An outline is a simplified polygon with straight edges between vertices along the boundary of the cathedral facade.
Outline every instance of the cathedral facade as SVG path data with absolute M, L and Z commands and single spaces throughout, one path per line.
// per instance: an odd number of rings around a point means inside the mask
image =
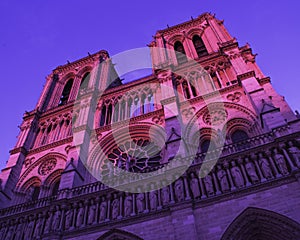
M 25 113 L 16 145 L 11 151 L 5 168 L 1 170 L 0 207 L 0 240 L 55 239 L 143 240 L 164 239 L 174 240 L 181 239 L 236 240 L 300 239 L 300 116 L 294 114 L 284 99 L 272 87 L 270 77 L 265 76 L 256 63 L 255 55 L 249 45 L 242 46 L 229 34 L 221 20 L 216 19 L 214 15 L 206 13 L 194 19 L 157 32 L 148 47 L 151 58 L 152 74 L 130 82 L 122 83 L 112 59 L 105 50 L 56 68 L 48 75 L 43 91 L 34 110 Z

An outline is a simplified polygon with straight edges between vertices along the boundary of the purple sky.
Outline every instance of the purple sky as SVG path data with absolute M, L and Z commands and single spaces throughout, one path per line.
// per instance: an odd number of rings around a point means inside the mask
M 258 53 L 257 62 L 265 74 L 270 76 L 274 87 L 281 94 L 285 96 L 293 110 L 300 109 L 299 94 L 300 81 L 298 76 L 300 51 L 300 22 L 299 17 L 300 3 L 293 1 L 268 0 L 264 1 L 248 1 L 246 5 L 241 1 L 219 1 L 215 0 L 199 1 L 160 0 L 142 1 L 102 1 L 96 0 L 76 1 L 39 1 L 35 0 L 29 1 L 2 0 L 0 4 L 0 55 L 1 77 L 0 100 L 2 104 L 0 146 L 0 167 L 4 166 L 9 156 L 8 151 L 14 146 L 18 132 L 17 126 L 21 123 L 23 113 L 34 108 L 43 86 L 46 77 L 56 66 L 65 64 L 67 60 L 72 61 L 103 49 L 108 50 L 111 55 L 134 48 L 145 47 L 151 40 L 156 31 L 165 28 L 167 24 L 171 26 L 190 19 L 191 16 L 196 17 L 204 12 L 216 13 L 217 18 L 225 20 L 225 25 L 229 31 L 242 45 L 249 41 L 254 53 Z

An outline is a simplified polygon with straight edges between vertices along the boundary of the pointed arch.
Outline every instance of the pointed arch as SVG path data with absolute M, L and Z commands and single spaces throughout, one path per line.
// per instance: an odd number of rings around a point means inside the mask
M 199 35 L 195 34 L 192 39 L 193 44 L 197 53 L 198 57 L 202 57 L 208 55 L 208 52 L 206 47 L 202 39 Z
M 56 153 L 48 153 L 37 160 L 26 169 L 19 179 L 19 180 L 17 184 L 17 188 L 21 188 L 19 187 L 22 186 L 24 181 L 29 178 L 30 174 L 31 173 L 39 166 L 50 159 L 55 159 L 57 160 L 57 164 L 59 167 L 60 163 L 62 166 L 65 165 L 66 161 L 66 156 L 62 155 L 64 154 Z
M 246 125 L 248 130 L 253 128 L 255 125 L 257 121 L 257 117 L 255 113 L 249 109 L 239 104 L 226 102 L 215 102 L 207 104 L 203 107 L 193 115 L 193 116 L 188 123 L 184 133 L 185 138 L 188 139 L 196 133 L 194 132 L 199 130 L 201 124 L 204 124 L 202 118 L 209 113 L 210 113 L 211 110 L 216 109 L 223 109 L 227 111 L 228 111 L 228 113 L 229 119 L 226 119 L 226 124 L 224 124 L 222 128 L 223 132 L 228 132 L 228 130 L 233 129 L 234 125 L 234 119 L 230 118 L 229 114 L 231 110 L 231 109 L 235 112 L 239 112 L 243 117 L 244 118 L 240 118 L 244 124 L 245 127 Z
M 107 232 L 97 239 L 98 240 L 144 240 L 138 236 L 131 233 L 127 232 L 123 230 L 115 229 L 113 229 Z
M 21 187 L 21 191 L 27 192 L 26 191 L 32 186 L 39 186 L 37 187 L 41 186 L 41 181 L 39 177 L 35 176 L 31 178 L 24 183 Z
M 278 213 L 272 211 L 259 208 L 248 207 L 230 224 L 222 236 L 221 240 L 250 240 L 254 239 L 261 240 L 279 240 L 286 239 L 295 240 L 300 239 L 300 224 L 293 220 L 285 216 Z
M 177 61 L 178 65 L 187 62 L 187 58 L 186 53 L 184 47 L 184 46 L 181 41 L 176 41 L 174 45 L 174 48 Z
M 61 95 L 60 100 L 58 105 L 60 106 L 65 104 L 68 103 L 70 95 L 73 85 L 74 79 L 72 78 L 70 78 L 66 83 L 64 87 Z
M 112 131 L 101 139 L 91 150 L 87 160 L 86 167 L 90 169 L 95 172 L 100 171 L 103 166 L 103 162 L 108 158 L 108 154 L 116 148 L 121 146 L 121 149 L 126 148 L 122 146 L 127 142 L 129 142 L 139 145 L 135 141 L 140 139 L 149 140 L 148 142 L 153 144 L 161 149 L 165 146 L 166 136 L 164 128 L 155 124 L 145 122 L 141 123 L 130 124 L 126 127 L 120 128 Z

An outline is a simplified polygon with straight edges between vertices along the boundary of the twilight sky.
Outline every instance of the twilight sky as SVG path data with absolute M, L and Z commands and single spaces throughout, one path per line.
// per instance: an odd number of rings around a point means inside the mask
M 300 81 L 298 76 L 300 67 L 299 61 L 300 51 L 300 22 L 299 18 L 300 2 L 292 0 L 264 0 L 245 1 L 191 0 L 184 1 L 174 0 L 154 0 L 148 1 L 138 0 L 116 1 L 82 0 L 65 1 L 61 0 L 29 1 L 4 0 L 0 2 L 0 62 L 1 76 L 0 100 L 2 107 L 0 122 L 0 168 L 4 167 L 9 156 L 8 151 L 13 148 L 19 131 L 17 126 L 21 124 L 23 113 L 34 108 L 44 84 L 46 76 L 57 66 L 87 56 L 87 52 L 94 53 L 102 49 L 108 50 L 111 56 L 126 50 L 146 46 L 151 40 L 156 31 L 188 20 L 193 16 L 194 18 L 204 12 L 216 13 L 216 17 L 225 20 L 225 25 L 232 36 L 236 37 L 241 46 L 247 42 L 251 45 L 254 53 L 258 53 L 257 62 L 265 74 L 270 76 L 274 87 L 280 94 L 285 96 L 293 110 L 300 109 Z

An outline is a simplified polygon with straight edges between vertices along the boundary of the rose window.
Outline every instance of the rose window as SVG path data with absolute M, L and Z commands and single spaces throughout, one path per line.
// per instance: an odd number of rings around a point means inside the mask
M 120 146 L 113 149 L 108 155 L 108 159 L 117 167 L 130 172 L 141 172 L 149 170 L 160 165 L 160 148 L 152 142 L 148 140 L 142 139 L 137 140 L 129 141 L 123 144 L 120 144 Z
M 203 115 L 203 119 L 204 123 L 206 123 L 208 125 L 219 125 L 226 121 L 228 115 L 226 111 L 222 109 L 215 109 L 217 110 L 212 110 Z
M 57 161 L 56 159 L 52 159 L 48 160 L 41 164 L 38 171 L 40 175 L 46 175 L 48 174 L 55 168 Z

